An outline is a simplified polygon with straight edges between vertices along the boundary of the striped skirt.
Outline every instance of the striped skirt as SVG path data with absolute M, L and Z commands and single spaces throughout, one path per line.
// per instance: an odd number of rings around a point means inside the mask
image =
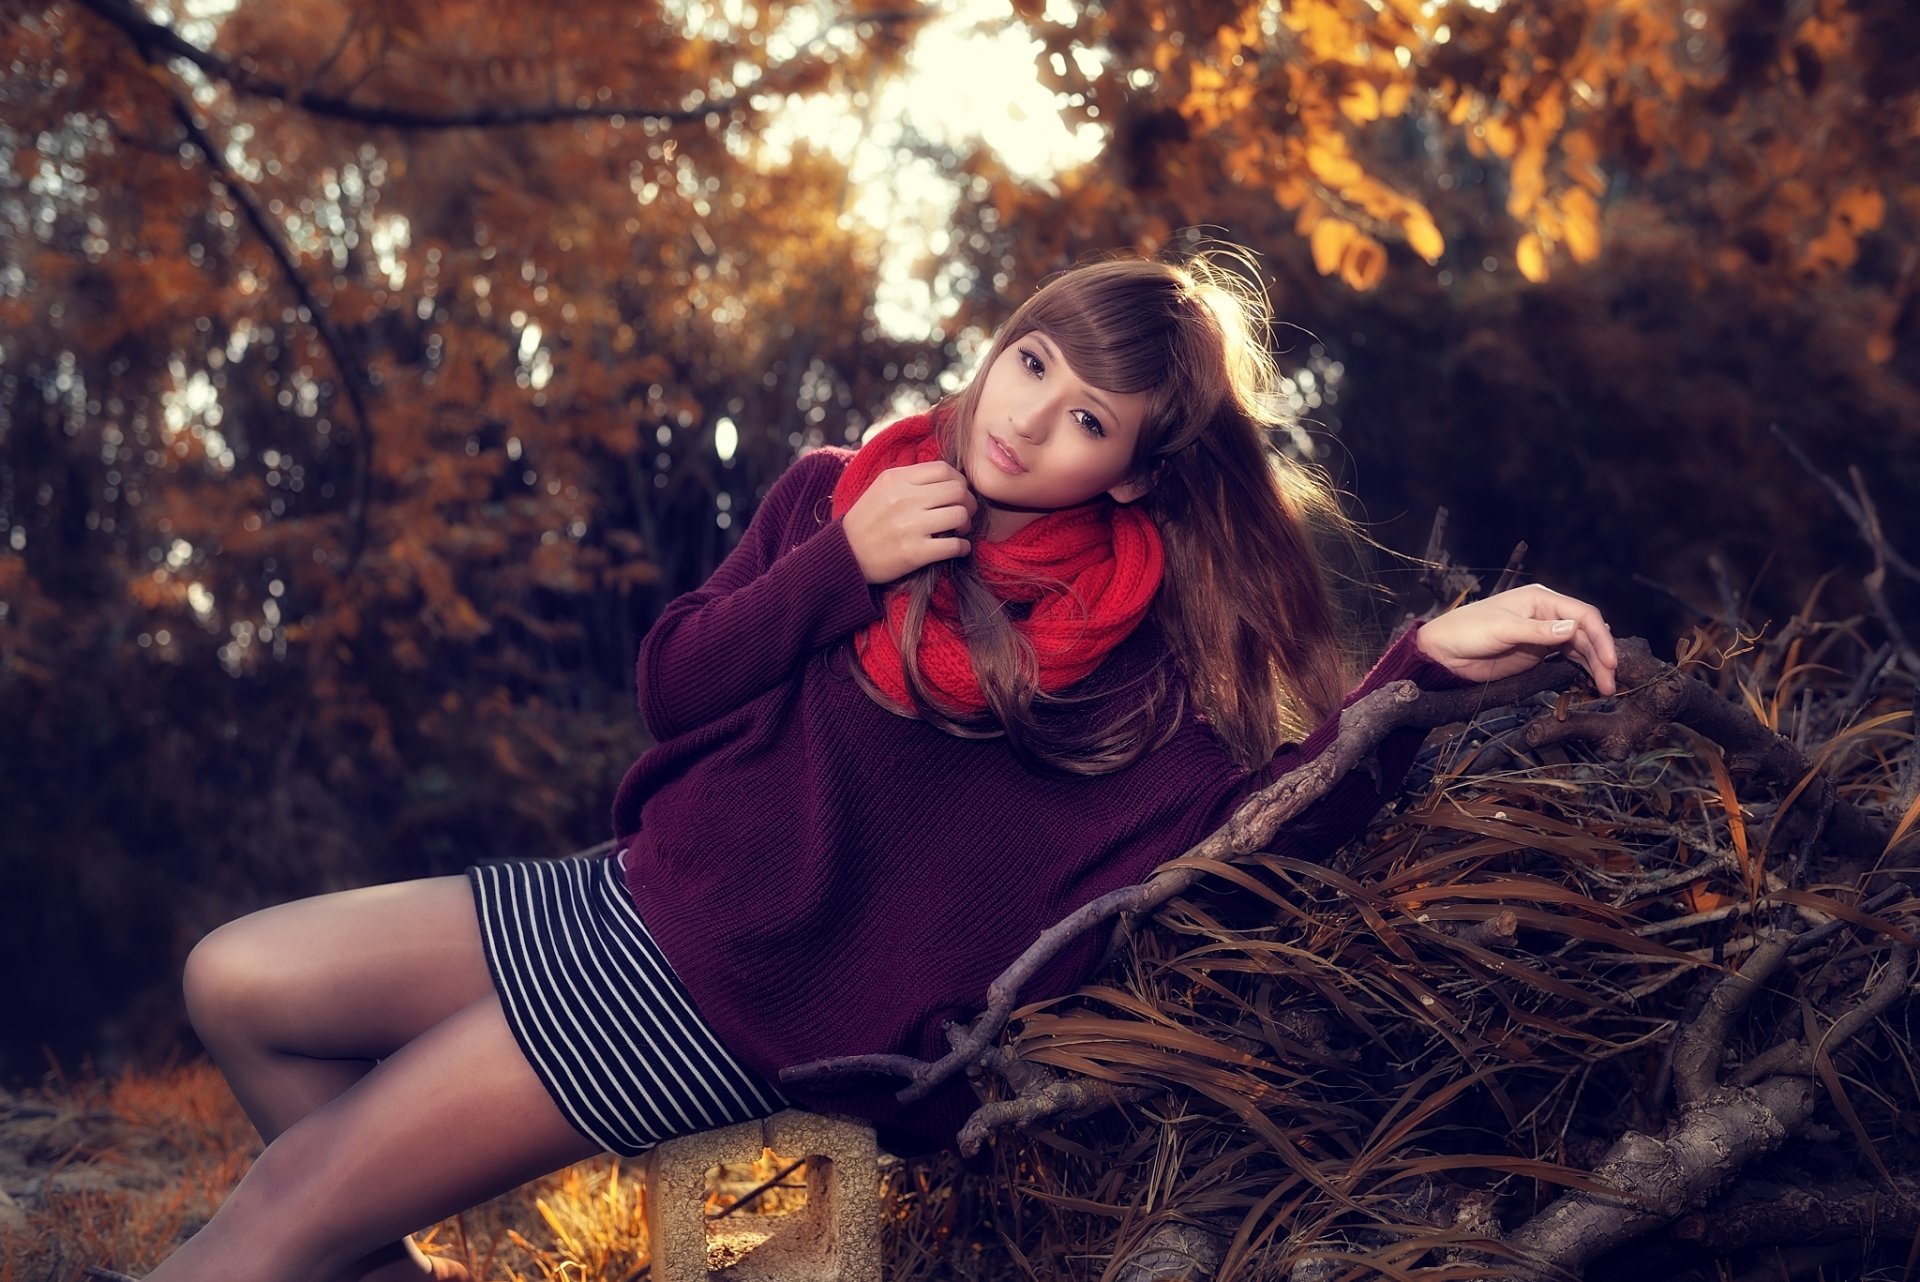
M 766 1116 L 786 1106 L 777 1089 L 729 1055 L 706 1025 L 643 923 L 625 888 L 618 856 L 486 864 L 466 870 L 475 895 L 486 958 L 510 1028 L 539 1078 L 572 1126 L 610 1152 L 634 1156 L 672 1137 Z

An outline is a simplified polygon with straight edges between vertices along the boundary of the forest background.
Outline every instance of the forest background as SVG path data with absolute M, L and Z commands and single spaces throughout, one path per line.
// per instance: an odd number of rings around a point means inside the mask
M 569 5 L 567 19 L 491 0 L 0 3 L 0 974 L 42 978 L 10 989 L 0 1076 L 32 1079 L 55 1061 L 151 1062 L 182 1044 L 177 965 L 201 932 L 253 906 L 345 885 L 455 871 L 476 858 L 566 852 L 603 839 L 611 786 L 645 741 L 631 704 L 631 656 L 651 617 L 713 568 L 798 449 L 840 442 L 954 387 L 998 320 L 1048 274 L 1097 251 L 1179 249 L 1203 234 L 1254 250 L 1275 305 L 1298 449 L 1329 467 L 1390 547 L 1419 553 L 1442 505 L 1454 557 L 1495 571 L 1524 537 L 1529 572 L 1587 597 L 1665 652 L 1695 619 L 1783 620 L 1820 587 L 1823 612 L 1916 617 L 1898 578 L 1871 600 L 1873 556 L 1817 471 L 1875 499 L 1891 547 L 1920 549 L 1920 16 L 1903 0 L 1588 0 L 1017 3 L 1014 9 L 642 0 Z

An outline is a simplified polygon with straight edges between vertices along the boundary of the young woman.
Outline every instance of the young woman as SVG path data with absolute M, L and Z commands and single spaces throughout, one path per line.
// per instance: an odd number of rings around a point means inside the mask
M 1349 679 L 1341 628 L 1309 528 L 1338 514 L 1330 495 L 1268 447 L 1274 377 L 1261 309 L 1208 264 L 1115 260 L 1067 271 L 1014 312 L 964 393 L 885 429 L 859 450 L 808 454 L 769 493 L 740 544 L 706 585 L 672 603 L 641 645 L 639 707 L 656 742 L 617 791 L 613 858 L 493 864 L 450 877 L 331 895 L 261 911 L 212 933 L 189 958 L 185 990 L 195 1026 L 269 1146 L 214 1219 L 151 1277 L 166 1282 L 458 1277 L 456 1265 L 422 1257 L 406 1232 L 602 1149 L 634 1154 L 665 1138 L 798 1105 L 871 1118 L 896 1150 L 949 1142 L 972 1099 L 955 1083 L 912 1109 L 896 1105 L 892 1080 L 782 1088 L 780 1070 L 831 1055 L 944 1052 L 943 1024 L 974 1014 L 990 981 L 1045 928 L 1093 897 L 1132 882 L 1217 828 L 1260 783 L 1309 759 L 1331 739 Z M 1611 694 L 1616 655 L 1605 621 L 1591 605 L 1533 586 L 1457 609 L 1399 637 L 1345 700 L 1400 677 L 1434 686 L 1495 679 L 1565 652 Z M 1352 836 L 1399 782 L 1421 736 L 1405 731 L 1380 746 L 1381 778 L 1349 776 L 1276 841 L 1321 858 Z M 1056 959 L 1022 996 L 1064 995 L 1087 978 L 1098 941 L 1088 938 Z

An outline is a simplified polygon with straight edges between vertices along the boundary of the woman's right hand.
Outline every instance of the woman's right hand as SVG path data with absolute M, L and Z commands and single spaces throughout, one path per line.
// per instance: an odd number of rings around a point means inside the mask
M 866 582 L 877 585 L 890 582 L 933 562 L 967 555 L 972 543 L 965 535 L 978 506 L 962 473 L 947 463 L 937 460 L 888 469 L 880 473 L 842 518 L 843 528 Z
M 1417 649 L 1464 680 L 1487 683 L 1530 669 L 1548 654 L 1560 652 L 1586 668 L 1601 696 L 1615 694 L 1618 656 L 1611 630 L 1598 609 L 1583 601 L 1532 583 L 1450 610 L 1423 624 L 1416 636 Z

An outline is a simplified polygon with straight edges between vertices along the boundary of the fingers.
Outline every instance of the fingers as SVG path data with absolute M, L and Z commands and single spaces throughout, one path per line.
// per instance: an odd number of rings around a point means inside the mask
M 913 547 L 915 567 L 941 560 L 957 558 L 971 553 L 972 543 L 965 535 L 973 520 L 973 505 L 970 500 L 966 505 L 956 504 L 927 510 L 918 524 L 920 537 Z
M 977 500 L 963 475 L 944 462 L 934 461 L 893 469 L 901 484 L 911 487 L 903 495 L 909 504 L 932 511 L 955 507 L 962 509 L 968 522 L 977 509 Z
M 978 501 L 964 482 L 957 482 L 925 487 L 924 499 L 930 506 L 930 512 L 958 511 L 962 518 L 961 525 L 972 520 L 977 510 Z
M 1520 656 L 1532 656 L 1532 661 L 1556 651 L 1562 653 L 1585 668 L 1602 696 L 1615 694 L 1618 657 L 1611 630 L 1601 612 L 1589 603 L 1536 584 L 1513 589 L 1451 612 L 1455 618 L 1431 642 L 1434 649 L 1452 657 L 1454 669 L 1483 680 L 1525 669 L 1526 663 Z
M 973 544 L 964 536 L 971 528 L 979 505 L 961 473 L 938 460 L 889 469 L 881 473 L 847 512 L 843 526 L 863 576 L 871 583 L 887 583 L 931 563 L 970 554 Z
M 929 535 L 965 532 L 970 526 L 973 519 L 972 505 L 964 506 L 956 504 L 944 507 L 930 509 L 923 514 L 922 520 L 915 523 L 920 527 L 918 532 Z
M 1537 628 L 1540 643 L 1560 649 L 1586 668 L 1600 695 L 1613 695 L 1618 657 L 1611 630 L 1600 611 L 1590 604 L 1537 585 L 1531 585 L 1524 600 Z
M 1597 691 L 1603 696 L 1611 696 L 1616 690 L 1615 674 L 1617 663 L 1610 632 L 1605 632 L 1604 628 L 1597 638 L 1587 633 L 1576 633 L 1578 639 L 1570 656 L 1587 668 Z
M 964 481 L 963 475 L 955 468 L 941 460 L 932 460 L 924 462 L 899 466 L 880 473 L 881 478 L 893 475 L 910 484 L 924 484 L 952 479 Z
M 933 554 L 929 559 L 928 563 L 939 560 L 953 559 L 968 555 L 972 548 L 972 542 L 965 537 L 956 535 L 932 540 Z

